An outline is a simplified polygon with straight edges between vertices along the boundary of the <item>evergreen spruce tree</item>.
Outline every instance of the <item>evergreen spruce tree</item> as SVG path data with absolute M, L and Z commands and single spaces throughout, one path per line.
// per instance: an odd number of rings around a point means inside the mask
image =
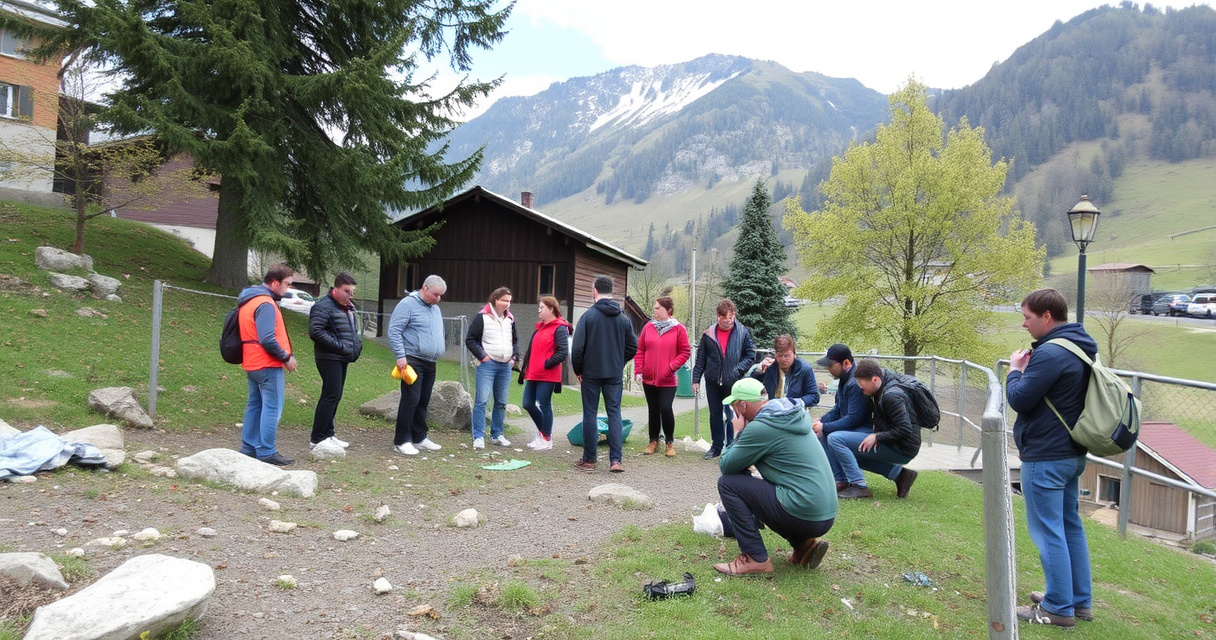
M 774 339 L 781 334 L 795 335 L 796 330 L 790 317 L 791 309 L 785 306 L 784 298 L 788 291 L 778 278 L 785 273 L 785 250 L 778 240 L 770 216 L 772 201 L 763 180 L 757 179 L 752 194 L 745 204 L 739 226 L 739 235 L 729 267 L 729 273 L 722 286 L 725 296 L 733 300 L 738 310 L 737 319 L 749 329 L 758 348 L 771 348 Z
M 390 225 L 389 213 L 435 205 L 473 178 L 481 155 L 449 160 L 433 147 L 458 123 L 452 118 L 498 83 L 463 81 L 446 93 L 437 91 L 427 76 L 430 62 L 442 60 L 461 72 L 471 68 L 471 51 L 498 43 L 512 5 L 497 10 L 493 0 L 388 0 L 371 3 L 333 3 L 298 0 L 56 0 L 57 8 L 71 27 L 37 34 L 44 44 L 36 54 L 48 58 L 63 52 L 109 67 L 121 81 L 104 116 L 118 133 L 154 132 L 170 154 L 186 150 L 203 169 L 220 175 L 217 233 L 210 282 L 230 287 L 246 284 L 246 257 L 249 247 L 282 255 L 289 264 L 320 278 L 336 267 L 359 267 L 362 251 L 378 252 L 387 262 L 418 256 L 434 243 L 427 229 L 403 231 Z

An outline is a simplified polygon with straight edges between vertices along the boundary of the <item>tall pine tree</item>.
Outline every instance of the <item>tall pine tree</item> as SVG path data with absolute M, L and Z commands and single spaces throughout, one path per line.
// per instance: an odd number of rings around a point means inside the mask
M 771 347 L 774 339 L 782 334 L 794 335 L 796 331 L 790 316 L 792 310 L 783 304 L 787 289 L 778 278 L 785 273 L 785 249 L 779 242 L 770 217 L 772 201 L 763 180 L 757 179 L 752 194 L 745 204 L 739 226 L 739 235 L 729 267 L 729 274 L 722 284 L 725 295 L 734 301 L 738 310 L 737 317 L 752 333 L 757 347 Z

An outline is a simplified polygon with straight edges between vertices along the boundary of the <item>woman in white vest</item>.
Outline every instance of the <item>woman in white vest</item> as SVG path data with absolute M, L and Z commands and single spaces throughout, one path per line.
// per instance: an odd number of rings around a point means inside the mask
M 503 433 L 506 407 L 512 367 L 520 360 L 517 348 L 518 339 L 514 319 L 509 310 L 512 300 L 511 290 L 504 286 L 494 290 L 485 306 L 471 321 L 466 338 L 466 347 L 477 362 L 475 378 L 476 395 L 472 415 L 473 449 L 485 449 L 485 438 L 486 406 L 492 394 L 494 403 L 491 415 L 491 442 L 504 448 L 511 445 Z

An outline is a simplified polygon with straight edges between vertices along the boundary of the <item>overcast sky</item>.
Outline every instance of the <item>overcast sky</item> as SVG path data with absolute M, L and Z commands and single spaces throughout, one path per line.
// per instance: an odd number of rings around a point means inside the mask
M 506 74 L 505 83 L 478 112 L 502 96 L 535 94 L 556 81 L 595 74 L 626 65 L 650 66 L 684 62 L 712 52 L 774 61 L 796 72 L 811 71 L 834 77 L 851 77 L 880 92 L 892 93 L 913 74 L 924 83 L 935 88 L 959 88 L 977 81 L 996 63 L 1007 59 L 1015 49 L 1047 31 L 1057 20 L 1066 21 L 1101 4 L 1095 0 L 1025 0 L 999 3 L 952 0 L 917 2 L 878 0 L 850 0 L 827 3 L 790 0 L 615 0 L 611 2 L 583 0 L 518 0 L 508 26 L 510 33 L 493 50 L 476 52 L 473 76 L 484 80 Z M 1153 7 L 1183 7 L 1210 2 L 1153 2 Z

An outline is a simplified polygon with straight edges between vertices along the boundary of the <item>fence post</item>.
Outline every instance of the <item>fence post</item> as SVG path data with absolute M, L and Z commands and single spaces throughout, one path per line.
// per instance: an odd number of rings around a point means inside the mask
M 982 482 L 984 519 L 988 638 L 992 640 L 1015 640 L 1019 637 L 1015 614 L 1016 574 L 1014 570 L 1014 528 L 1010 478 L 1006 445 L 1004 416 L 994 410 L 991 400 L 982 418 L 981 449 L 983 457 Z M 1003 393 L 1000 385 L 989 385 L 989 395 Z
M 958 402 L 957 451 L 961 452 L 963 441 L 963 433 L 965 426 L 965 412 L 966 389 L 967 367 L 965 362 L 960 367 Z
M 1124 454 L 1117 523 L 1117 529 L 1120 536 L 1126 538 L 1131 506 L 1133 477 L 1131 470 L 1135 464 L 1137 446 L 1135 445 Z M 1132 391 L 1138 399 L 1141 395 L 1142 382 L 1140 376 L 1132 376 Z
M 150 359 L 149 384 L 148 415 L 155 420 L 157 413 L 158 370 L 163 296 L 163 281 L 154 279 L 153 288 L 153 298 Z

